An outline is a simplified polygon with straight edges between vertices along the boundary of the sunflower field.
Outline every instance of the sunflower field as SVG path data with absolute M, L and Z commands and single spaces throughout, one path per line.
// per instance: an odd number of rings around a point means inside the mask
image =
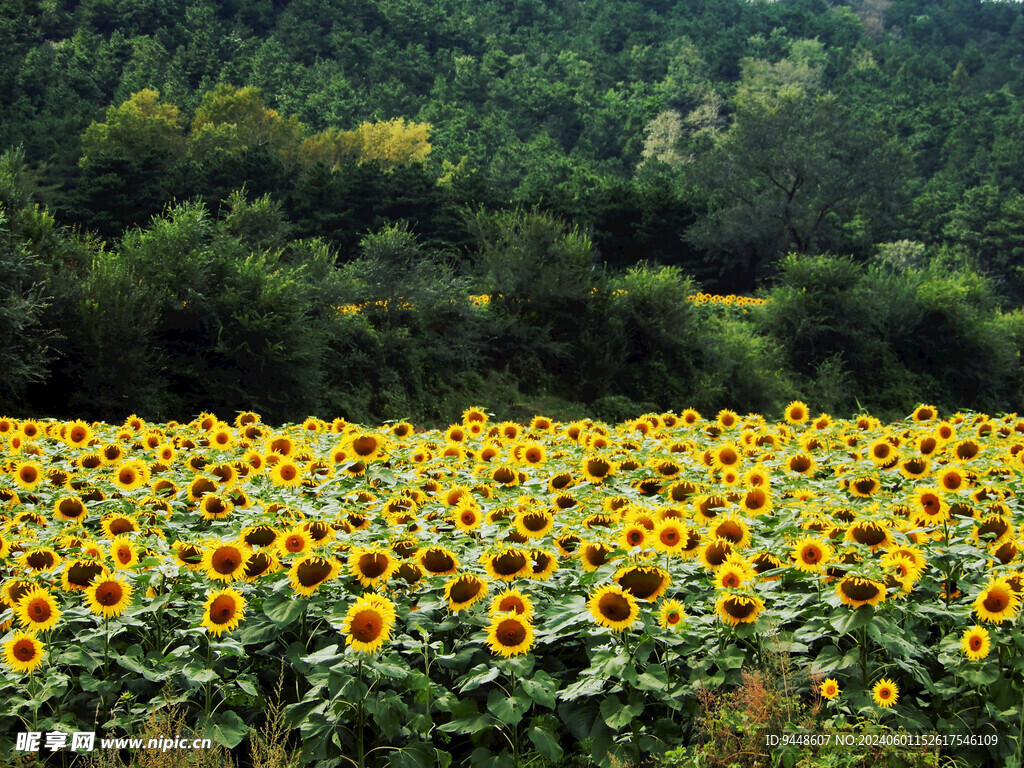
M 132 415 L 122 424 L 0 418 L 0 702 L 0 753 L 13 755 L 16 732 L 94 731 L 101 735 L 136 735 L 155 711 L 183 711 L 189 730 L 210 738 L 247 766 L 271 701 L 280 709 L 290 763 L 313 766 L 637 766 L 670 759 L 688 765 L 725 738 L 708 725 L 728 720 L 725 703 L 768 686 L 787 716 L 771 721 L 748 705 L 738 728 L 757 733 L 765 764 L 794 765 L 798 754 L 764 746 L 769 730 L 903 734 L 962 764 L 1020 765 L 1024 724 L 1024 638 L 1019 611 L 1022 595 L 1024 418 L 918 409 L 901 422 L 885 424 L 868 415 L 839 420 L 794 401 L 777 423 L 755 414 L 650 413 L 622 423 L 492 422 L 484 408 L 470 408 L 446 430 L 421 431 L 406 421 L 369 428 L 340 419 L 271 427 L 250 411 L 228 422 L 206 413 L 190 422 L 154 424 Z M 89 758 L 66 752 L 38 759 L 87 765 Z

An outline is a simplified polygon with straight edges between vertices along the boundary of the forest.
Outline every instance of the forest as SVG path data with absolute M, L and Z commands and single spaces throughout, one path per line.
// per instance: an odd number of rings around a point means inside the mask
M 693 1 L 502 0 L 11 0 L 0 14 L 0 412 L 118 421 L 131 412 L 162 420 L 254 410 L 271 422 L 297 421 L 311 414 L 370 422 L 409 418 L 428 425 L 448 424 L 471 403 L 487 403 L 500 418 L 623 418 L 645 411 L 730 408 L 776 414 L 794 398 L 833 414 L 905 415 L 919 403 L 1006 413 L 1024 406 L 1024 10 L 1019 2 L 868 0 Z

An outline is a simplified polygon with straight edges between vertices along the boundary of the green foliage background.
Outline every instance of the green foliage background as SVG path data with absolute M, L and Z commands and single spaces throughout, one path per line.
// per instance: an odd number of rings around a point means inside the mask
M 550 4 L 534 0 L 213 1 L 16 0 L 0 13 L 0 305 L 0 407 L 22 412 L 119 418 L 133 409 L 157 419 L 253 407 L 278 420 L 334 411 L 353 419 L 411 418 L 446 423 L 471 401 L 485 401 L 513 416 L 540 408 L 566 417 L 586 412 L 611 418 L 646 407 L 775 410 L 796 396 L 824 409 L 902 414 L 919 401 L 997 411 L 1021 408 L 1021 254 L 1024 247 L 1024 12 L 1020 3 L 928 0 L 642 1 Z M 429 155 L 375 133 L 374 145 L 330 154 L 333 138 L 399 118 L 429 128 Z M 768 308 L 747 313 L 688 305 L 683 298 L 697 289 L 772 297 Z M 338 305 L 389 299 L 390 303 L 359 315 L 337 314 Z M 488 308 L 470 307 L 468 293 L 495 294 Z

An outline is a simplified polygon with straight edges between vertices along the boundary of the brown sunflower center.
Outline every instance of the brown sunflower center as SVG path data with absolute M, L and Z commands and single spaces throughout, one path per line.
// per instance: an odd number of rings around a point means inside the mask
M 524 643 L 527 636 L 527 632 L 526 628 L 521 621 L 514 619 L 508 618 L 499 623 L 495 633 L 496 638 L 501 645 L 508 647 L 515 647 Z
M 118 605 L 123 597 L 123 590 L 119 583 L 109 581 L 101 584 L 96 591 L 96 600 L 100 605 L 108 607 Z
M 353 618 L 350 627 L 351 635 L 357 640 L 364 643 L 369 643 L 374 641 L 380 637 L 383 629 L 383 619 L 377 611 L 370 609 L 365 609 L 358 612 Z
M 613 593 L 609 593 L 602 596 L 598 604 L 598 609 L 602 616 L 611 621 L 617 622 L 627 620 L 631 615 L 631 609 L 629 603 L 626 598 L 621 595 Z

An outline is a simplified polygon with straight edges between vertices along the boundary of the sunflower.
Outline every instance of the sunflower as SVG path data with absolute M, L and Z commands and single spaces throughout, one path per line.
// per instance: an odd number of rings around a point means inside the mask
M 39 462 L 33 461 L 26 461 L 16 463 L 13 474 L 15 482 L 22 488 L 29 491 L 33 490 L 43 480 L 44 476 L 43 467 Z
M 444 586 L 444 597 L 448 602 L 451 611 L 456 612 L 469 608 L 484 597 L 490 589 L 486 580 L 471 574 L 464 574 L 450 579 Z
M 886 527 L 870 520 L 861 520 L 848 527 L 844 540 L 868 546 L 873 552 L 889 544 L 889 533 Z
M 428 573 L 432 575 L 447 575 L 455 573 L 459 566 L 459 561 L 453 552 L 442 546 L 435 546 L 422 549 L 417 554 L 418 564 Z
M 103 563 L 96 559 L 81 557 L 65 561 L 61 576 L 62 587 L 67 592 L 84 591 L 96 577 L 109 575 L 109 571 Z
M 79 448 L 87 446 L 92 438 L 93 434 L 92 430 L 88 424 L 80 420 L 76 420 L 69 423 L 64 435 L 64 439 L 67 444 L 72 447 Z
M 695 535 L 699 538 L 699 534 L 689 529 L 682 520 L 675 518 L 666 518 L 656 523 L 652 536 L 653 546 L 656 551 L 671 555 L 679 555 L 687 545 L 690 537 Z
M 534 607 L 530 597 L 519 590 L 514 588 L 508 588 L 497 594 L 491 601 L 489 612 L 491 616 L 502 614 L 515 613 L 528 622 L 532 619 L 534 612 Z
M 489 576 L 494 580 L 511 581 L 518 577 L 526 577 L 532 570 L 532 563 L 527 552 L 517 548 L 505 548 L 497 552 L 481 555 L 480 561 L 484 566 Z
M 304 596 L 310 596 L 317 588 L 337 575 L 338 565 L 334 559 L 308 555 L 294 563 L 289 571 L 290 585 L 294 593 Z
M 526 574 L 527 578 L 539 581 L 547 580 L 558 568 L 558 556 L 554 553 L 544 549 L 533 549 L 528 553 L 533 562 L 531 572 Z
M 886 598 L 887 591 L 885 585 L 875 581 L 854 576 L 846 576 L 837 584 L 836 591 L 838 596 L 842 602 L 854 608 L 858 608 L 867 604 L 875 606 Z
M 35 631 L 45 631 L 51 629 L 60 619 L 62 612 L 58 609 L 56 600 L 43 587 L 35 587 L 24 595 L 15 605 L 15 613 L 20 624 L 27 629 Z
M 922 526 L 931 526 L 940 525 L 950 517 L 950 509 L 939 488 L 921 487 L 914 490 L 912 514 L 914 522 Z
M 699 555 L 702 566 L 709 570 L 714 570 L 723 565 L 733 553 L 733 545 L 728 540 L 719 538 L 711 541 L 707 544 L 700 548 Z
M 554 517 L 551 511 L 524 509 L 517 513 L 514 521 L 516 529 L 521 535 L 527 538 L 541 538 L 552 531 L 554 527 Z
M 72 522 L 80 522 L 85 520 L 87 512 L 84 502 L 79 496 L 75 495 L 60 497 L 54 504 L 54 515 L 57 519 Z
M 717 589 L 735 589 L 743 586 L 755 577 L 755 572 L 740 558 L 734 556 L 728 560 L 714 572 L 714 584 Z
M 973 604 L 975 612 L 982 621 L 994 623 L 1001 623 L 1005 620 L 1011 620 L 1015 617 L 1019 604 L 1019 598 L 1008 580 L 1004 578 L 991 579 L 985 589 L 978 595 Z
M 991 648 L 990 636 L 988 630 L 980 626 L 975 626 L 964 631 L 961 640 L 961 647 L 965 655 L 972 661 L 977 661 L 985 658 L 989 655 Z
M 245 568 L 243 579 L 247 582 L 252 583 L 265 574 L 273 573 L 281 569 L 281 565 L 274 551 L 264 550 L 253 552 Z
M 653 602 L 662 596 L 672 581 L 670 574 L 663 569 L 653 566 L 631 566 L 618 569 L 613 578 L 616 583 L 639 600 Z
M 3 645 L 4 661 L 14 672 L 25 672 L 32 673 L 42 662 L 45 651 L 45 645 L 31 632 L 18 631 Z
M 370 548 L 355 547 L 349 554 L 348 565 L 350 573 L 358 580 L 362 587 L 367 588 L 386 582 L 398 567 L 399 563 L 388 550 L 376 547 Z
M 132 586 L 120 579 L 114 576 L 103 575 L 95 579 L 84 591 L 90 610 L 99 615 L 109 618 L 119 616 L 131 602 Z
M 884 708 L 889 708 L 899 699 L 899 691 L 897 685 L 889 679 L 883 678 L 872 688 L 872 697 L 876 704 Z
M 830 678 L 823 680 L 819 686 L 819 694 L 823 699 L 830 700 L 836 698 L 842 692 L 836 679 Z
M 229 582 L 243 578 L 244 571 L 251 553 L 244 543 L 238 542 L 229 542 L 203 548 L 201 567 L 210 580 Z
M 626 630 L 636 622 L 639 617 L 639 610 L 636 600 L 632 594 L 618 585 L 606 585 L 599 588 L 592 593 L 588 601 L 587 606 L 596 623 L 613 631 L 618 632 Z
M 139 558 L 137 550 L 135 546 L 131 540 L 120 536 L 113 539 L 109 550 L 111 559 L 119 569 L 128 569 L 139 563 Z
M 277 486 L 284 487 L 297 487 L 301 485 L 303 481 L 303 472 L 301 467 L 294 461 L 284 458 L 275 463 L 269 474 L 272 483 Z
M 673 599 L 662 601 L 662 603 L 659 609 L 658 622 L 660 626 L 671 631 L 676 631 L 681 627 L 686 616 L 683 605 L 680 601 Z
M 309 533 L 300 526 L 297 526 L 278 536 L 275 543 L 279 554 L 283 557 L 290 555 L 300 555 L 305 554 L 310 547 L 312 542 Z
M 617 543 L 624 549 L 628 551 L 636 547 L 644 548 L 650 534 L 645 526 L 637 522 L 626 523 L 617 538 Z
M 880 485 L 879 481 L 875 478 L 870 476 L 860 476 L 850 481 L 847 487 L 847 491 L 853 496 L 859 498 L 869 498 L 879 489 Z
M 719 538 L 727 540 L 737 549 L 742 549 L 750 545 L 751 537 L 749 528 L 743 520 L 733 515 L 715 518 L 709 528 L 709 535 L 714 538 Z
M 150 477 L 150 471 L 146 464 L 140 460 L 132 460 L 121 463 L 116 467 L 111 479 L 114 485 L 125 491 L 133 491 L 147 484 Z
M 741 623 L 753 623 L 764 609 L 764 603 L 759 597 L 752 595 L 747 595 L 736 593 L 720 593 L 716 601 L 715 612 L 723 622 L 731 626 L 736 626 Z
M 18 563 L 25 569 L 35 572 L 47 572 L 52 571 L 58 567 L 63 559 L 52 549 L 48 547 L 38 547 L 27 550 L 18 557 Z
M 784 414 L 785 421 L 791 425 L 800 425 L 806 423 L 809 418 L 809 412 L 806 404 L 800 401 L 792 401 L 786 408 Z
M 243 618 L 246 602 L 241 593 L 231 587 L 209 592 L 203 610 L 203 618 L 201 625 L 209 633 L 220 637 L 221 633 L 233 631 Z
M 534 634 L 532 625 L 529 620 L 522 615 L 514 612 L 496 614 L 492 617 L 487 630 L 487 642 L 493 654 L 507 658 L 528 652 L 534 641 Z
M 389 641 L 396 617 L 394 604 L 385 597 L 374 594 L 367 594 L 358 598 L 348 610 L 340 632 L 346 636 L 346 644 L 351 646 L 355 652 L 373 653 Z
M 599 455 L 593 454 L 585 457 L 581 465 L 581 471 L 586 480 L 593 484 L 601 484 L 616 472 L 616 464 L 610 460 Z
M 789 457 L 785 463 L 787 471 L 807 476 L 813 476 L 817 468 L 817 462 L 811 457 L 805 454 L 801 453 Z
M 349 450 L 361 461 L 368 462 L 381 458 L 387 449 L 386 440 L 381 436 L 368 433 L 361 433 L 352 436 L 348 443 Z

